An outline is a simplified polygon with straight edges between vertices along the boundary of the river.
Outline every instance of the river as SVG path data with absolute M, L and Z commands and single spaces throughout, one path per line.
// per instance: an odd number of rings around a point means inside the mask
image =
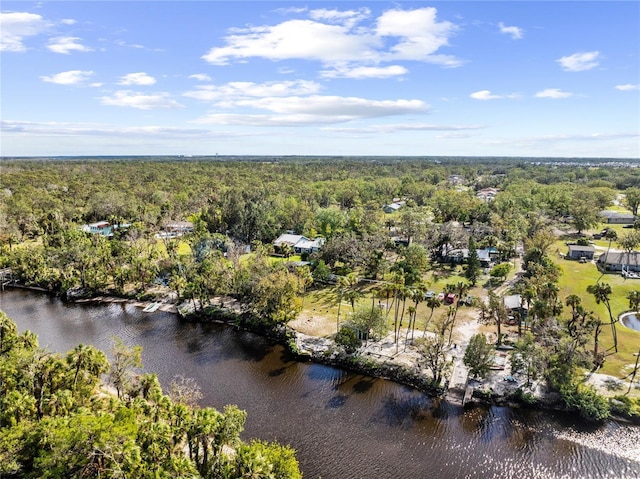
M 321 479 L 480 478 L 602 478 L 640 478 L 640 428 L 611 421 L 599 426 L 577 422 L 574 415 L 493 407 L 466 410 L 431 398 L 408 387 L 326 366 L 292 361 L 282 347 L 250 333 L 238 332 L 226 326 L 180 322 L 173 314 L 163 312 L 147 313 L 129 304 L 90 305 L 66 303 L 43 294 L 24 290 L 8 290 L 0 294 L 0 308 L 16 322 L 20 331 L 28 329 L 38 334 L 40 345 L 59 352 L 66 352 L 79 343 L 91 344 L 108 352 L 113 337 L 118 336 L 128 345 L 142 345 L 145 370 L 157 373 L 164 387 L 177 375 L 194 378 L 203 389 L 203 405 L 221 408 L 226 404 L 235 404 L 249 412 L 243 439 L 256 438 L 279 441 L 295 448 L 305 478 Z

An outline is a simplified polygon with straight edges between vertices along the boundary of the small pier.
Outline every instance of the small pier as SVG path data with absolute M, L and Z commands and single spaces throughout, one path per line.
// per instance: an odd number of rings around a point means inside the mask
M 464 396 L 462 402 L 462 404 L 463 408 L 467 404 L 472 400 L 474 388 L 471 386 L 467 386 L 465 390 Z
M 11 268 L 3 268 L 5 269 L 0 269 L 0 290 L 4 291 L 5 287 L 6 286 L 11 284 L 15 281 L 13 277 L 13 274 Z

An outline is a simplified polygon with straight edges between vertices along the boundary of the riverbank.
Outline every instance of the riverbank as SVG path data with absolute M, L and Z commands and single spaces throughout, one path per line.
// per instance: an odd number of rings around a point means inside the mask
M 203 311 L 192 301 L 176 305 L 173 298 L 165 298 L 158 310 L 178 315 L 184 320 L 204 323 L 213 321 L 229 325 L 236 329 L 246 330 L 269 338 L 285 346 L 298 361 L 310 361 L 340 368 L 356 373 L 389 380 L 411 387 L 430 396 L 443 398 L 453 404 L 464 405 L 465 395 L 470 402 L 488 405 L 534 408 L 553 410 L 566 410 L 558 394 L 547 390 L 540 384 L 528 389 L 522 387 L 522 383 L 505 380 L 511 374 L 507 368 L 493 370 L 487 378 L 481 381 L 469 381 L 462 360 L 468 340 L 479 328 L 477 321 L 468 319 L 458 323 L 454 336 L 456 346 L 447 350 L 448 374 L 444 386 L 435 387 L 426 369 L 422 367 L 423 359 L 413 346 L 396 345 L 392 334 L 380 341 L 364 344 L 355 354 L 347 354 L 340 346 L 336 345 L 330 335 L 321 336 L 302 333 L 299 329 L 284 327 L 269 329 L 253 323 L 247 309 L 235 299 L 219 297 L 212 301 L 212 306 Z M 160 299 L 154 296 L 153 301 L 141 301 L 131 298 L 101 295 L 73 299 L 73 303 L 93 303 L 97 304 L 126 303 L 142 309 Z M 610 386 L 614 382 L 620 383 L 619 379 L 594 375 L 589 381 L 599 380 L 599 384 Z M 313 327 L 311 318 L 304 318 L 307 328 Z

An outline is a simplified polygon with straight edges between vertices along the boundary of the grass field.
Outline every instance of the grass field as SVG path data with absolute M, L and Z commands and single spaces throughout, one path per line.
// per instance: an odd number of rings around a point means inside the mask
M 587 287 L 598 282 L 610 284 L 612 291 L 610 302 L 613 315 L 616 319 L 620 314 L 629 310 L 627 296 L 630 291 L 640 290 L 640 279 L 626 279 L 619 274 L 602 274 L 594 263 L 583 263 L 558 257 L 553 259 L 561 269 L 562 273 L 559 280 L 560 291 L 559 295 L 563 302 L 566 297 L 572 294 L 578 295 L 581 299 L 584 307 L 598 315 L 605 322 L 609 321 L 608 313 L 604 304 L 597 304 L 593 296 L 587 292 Z M 618 352 L 607 357 L 603 368 L 599 372 L 623 378 L 628 374 L 635 361 L 633 354 L 640 350 L 640 332 L 634 331 L 618 324 L 617 328 L 618 344 Z M 607 349 L 613 346 L 613 339 L 611 327 L 604 327 L 600 339 L 601 349 Z M 552 248 L 556 249 L 561 253 L 566 253 L 567 247 L 563 240 L 556 243 Z M 595 240 L 595 245 L 606 249 L 610 242 L 603 240 Z M 614 226 L 619 235 L 629 230 L 623 229 L 621 225 Z M 613 242 L 612 249 L 616 246 Z M 597 250 L 596 257 L 600 254 Z M 563 316 L 567 316 L 566 310 Z

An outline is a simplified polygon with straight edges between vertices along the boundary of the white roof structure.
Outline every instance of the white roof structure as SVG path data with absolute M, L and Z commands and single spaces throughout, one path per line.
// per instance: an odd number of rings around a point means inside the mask
M 274 246 L 278 247 L 284 245 L 282 244 L 287 244 L 293 247 L 302 240 L 311 241 L 307 238 L 301 235 L 297 235 L 285 233 L 285 234 L 280 235 L 277 239 L 273 241 Z
M 324 238 L 320 237 L 312 240 L 304 236 L 286 233 L 279 236 L 277 239 L 273 241 L 273 245 L 277 247 L 281 247 L 284 245 L 288 245 L 294 248 L 295 252 L 313 252 L 319 250 L 325 242 Z

